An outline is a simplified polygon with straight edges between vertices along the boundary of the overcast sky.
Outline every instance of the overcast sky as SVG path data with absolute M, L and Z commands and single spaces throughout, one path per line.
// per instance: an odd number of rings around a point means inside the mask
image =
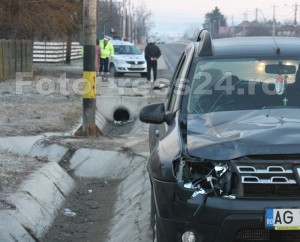
M 297 0 L 253 0 L 249 1 L 237 0 L 207 0 L 203 1 L 199 0 L 185 0 L 181 1 L 171 0 L 130 0 L 136 6 L 143 1 L 146 3 L 148 9 L 152 11 L 153 14 L 152 19 L 156 26 L 151 30 L 155 33 L 162 34 L 164 33 L 174 35 L 184 32 L 188 27 L 193 25 L 195 26 L 199 25 L 201 29 L 204 19 L 205 13 L 210 12 L 217 6 L 220 8 L 221 13 L 226 16 L 228 25 L 232 25 L 232 21 L 237 24 L 244 20 L 246 14 L 247 20 L 251 21 L 255 20 L 255 9 L 258 8 L 258 20 L 261 21 L 268 20 L 273 18 L 273 5 L 276 5 L 275 12 L 276 20 L 283 22 L 290 20 L 290 21 L 294 21 L 295 4 L 300 4 L 300 0 L 297 2 Z M 298 6 L 298 10 L 297 19 L 300 25 L 300 6 Z

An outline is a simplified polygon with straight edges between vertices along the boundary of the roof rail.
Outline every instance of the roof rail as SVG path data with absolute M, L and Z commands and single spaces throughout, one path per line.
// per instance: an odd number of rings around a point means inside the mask
M 204 29 L 202 30 L 201 30 L 198 36 L 196 41 L 199 42 L 198 56 L 211 56 L 213 55 L 212 46 L 212 39 L 210 33 L 210 32 L 205 29 Z

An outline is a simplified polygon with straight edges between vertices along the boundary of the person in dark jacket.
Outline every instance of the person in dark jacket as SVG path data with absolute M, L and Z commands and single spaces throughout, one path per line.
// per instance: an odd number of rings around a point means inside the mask
M 151 79 L 151 70 L 153 70 L 153 81 L 155 81 L 157 77 L 157 61 L 160 56 L 161 56 L 161 52 L 158 46 L 154 44 L 154 40 L 151 38 L 149 38 L 147 42 L 147 45 L 145 49 L 145 58 L 147 62 L 147 80 L 150 81 Z

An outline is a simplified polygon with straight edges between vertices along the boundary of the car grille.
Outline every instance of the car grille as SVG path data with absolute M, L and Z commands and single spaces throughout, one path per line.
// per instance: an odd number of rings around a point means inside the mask
M 130 71 L 141 71 L 145 70 L 145 68 L 126 68 Z
M 261 229 L 242 229 L 236 233 L 234 242 L 244 242 L 257 241 L 262 242 L 266 241 L 279 242 L 299 242 L 300 240 L 300 231 L 280 231 Z
M 266 197 L 273 198 L 277 197 L 292 198 L 299 198 L 300 196 L 300 186 L 298 185 L 285 185 L 273 184 L 275 185 L 263 184 L 259 185 L 259 186 L 255 184 L 244 184 L 244 197 Z
M 299 176 L 296 161 L 290 163 L 286 162 L 284 165 L 282 161 L 252 161 L 250 165 L 243 161 L 239 161 L 234 164 L 239 180 L 239 184 L 237 192 L 237 197 L 243 198 L 300 198 L 300 186 L 298 176 Z
M 139 62 L 131 61 L 126 61 L 127 64 L 136 65 L 134 64 L 139 64 L 140 65 L 146 63 L 143 61 L 137 61 Z

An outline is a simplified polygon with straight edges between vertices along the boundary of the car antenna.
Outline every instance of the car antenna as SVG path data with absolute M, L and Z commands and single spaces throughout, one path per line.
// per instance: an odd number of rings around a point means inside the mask
M 280 55 L 281 51 L 273 35 L 272 34 L 272 38 L 276 46 L 276 55 Z

